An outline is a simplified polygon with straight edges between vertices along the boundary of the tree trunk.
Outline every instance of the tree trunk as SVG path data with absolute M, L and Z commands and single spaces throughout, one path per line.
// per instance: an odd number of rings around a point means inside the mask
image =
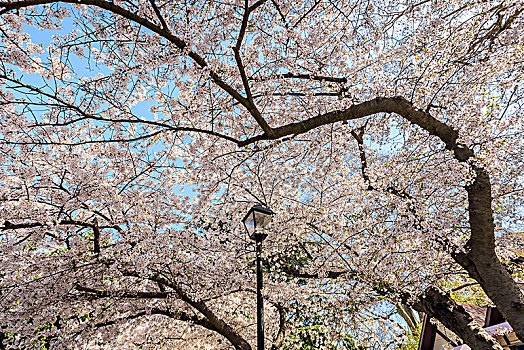
M 489 176 L 483 168 L 472 166 L 476 173 L 476 178 L 472 184 L 466 187 L 468 195 L 469 211 L 469 221 L 471 229 L 471 236 L 466 247 L 466 253 L 459 253 L 454 255 L 454 259 L 468 272 L 471 277 L 479 282 L 485 292 L 515 331 L 516 335 L 520 340 L 524 342 L 524 295 L 515 282 L 506 268 L 499 260 L 495 252 L 494 221 L 491 206 L 492 201 L 491 192 L 491 186 Z

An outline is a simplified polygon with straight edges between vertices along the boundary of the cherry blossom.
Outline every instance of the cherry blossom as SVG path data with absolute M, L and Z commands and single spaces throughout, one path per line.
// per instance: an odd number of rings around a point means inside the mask
M 430 314 L 474 349 L 501 349 L 457 302 L 465 299 L 496 305 L 518 336 L 524 341 L 522 267 L 514 261 L 524 253 L 522 193 L 523 178 L 522 97 L 524 26 L 522 3 L 487 1 L 305 1 L 187 1 L 21 0 L 0 2 L 0 260 L 0 331 L 7 348 L 175 348 L 252 349 L 255 343 L 254 249 L 239 221 L 253 204 L 262 203 L 276 212 L 264 245 L 266 336 L 271 349 L 291 348 L 304 326 L 323 334 L 323 346 L 341 347 L 344 341 L 376 348 L 399 348 L 406 340 L 406 325 L 414 327 L 414 311 Z

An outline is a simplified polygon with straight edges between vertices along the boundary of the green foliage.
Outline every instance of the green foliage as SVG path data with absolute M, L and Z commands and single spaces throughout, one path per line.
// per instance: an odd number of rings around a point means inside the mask
M 406 335 L 408 339 L 406 343 L 402 344 L 399 348 L 399 350 L 417 350 L 419 344 L 420 336 L 422 329 L 422 323 L 423 322 L 419 323 L 415 332 L 410 332 Z

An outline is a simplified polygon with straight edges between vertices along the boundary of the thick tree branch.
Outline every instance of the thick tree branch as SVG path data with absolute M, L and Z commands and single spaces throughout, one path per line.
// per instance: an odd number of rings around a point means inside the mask
M 425 292 L 414 301 L 411 295 L 405 292 L 398 292 L 394 290 L 386 282 L 374 283 L 374 291 L 379 295 L 399 295 L 403 304 L 412 306 L 417 311 L 424 312 L 438 320 L 447 328 L 456 334 L 473 349 L 486 350 L 502 350 L 502 348 L 481 326 L 477 324 L 466 310 L 447 295 L 439 291 L 437 288 L 431 287 L 425 290 Z M 314 274 L 302 273 L 295 269 L 289 268 L 284 270 L 285 273 L 294 277 L 305 278 L 319 278 L 319 274 Z M 350 271 L 337 271 L 326 274 L 333 276 L 327 278 L 336 278 L 341 275 L 348 273 Z
M 329 271 L 323 276 L 322 276 L 318 273 L 314 273 L 302 272 L 292 266 L 283 266 L 282 271 L 288 275 L 298 278 L 313 279 L 324 278 L 335 279 L 343 275 L 349 274 L 350 272 L 345 270 L 335 271 Z
M 468 250 L 466 254 L 453 254 L 455 259 L 472 277 L 478 281 L 488 296 L 499 307 L 501 312 L 515 330 L 519 339 L 524 340 L 524 296 L 515 282 L 497 257 L 494 250 L 494 224 L 491 206 L 491 186 L 489 176 L 484 168 L 474 165 L 470 165 L 476 176 L 472 184 L 466 186 L 469 206 L 469 219 L 471 230 L 471 236 L 467 246 Z M 323 125 L 354 119 L 361 118 L 379 113 L 396 113 L 426 131 L 431 135 L 438 137 L 445 145 L 447 149 L 452 150 L 455 158 L 461 162 L 465 162 L 475 157 L 473 151 L 465 145 L 458 143 L 458 132 L 449 126 L 437 120 L 427 112 L 416 108 L 413 104 L 401 97 L 378 98 L 355 105 L 345 110 L 331 112 L 303 121 L 282 126 L 274 129 L 274 137 L 278 138 L 293 134 L 301 134 Z M 246 144 L 253 142 L 253 138 L 245 141 Z
M 190 322 L 194 324 L 199 325 L 212 331 L 216 331 L 213 327 L 206 319 L 202 319 L 184 312 L 173 312 L 168 310 L 157 308 L 153 308 L 147 311 L 143 311 L 114 320 L 110 320 L 102 322 L 96 323 L 94 327 L 98 328 L 110 326 L 118 323 L 122 321 L 127 321 L 140 318 L 149 315 L 162 315 L 176 320 Z
M 452 299 L 448 295 L 444 294 L 434 287 L 430 287 L 412 305 L 415 310 L 424 312 L 440 321 L 444 326 L 456 334 L 467 344 L 473 349 L 478 350 L 503 350 L 502 346 L 482 328 L 462 306 L 458 304 Z
M 265 3 L 268 0 L 258 0 L 249 7 L 249 12 L 252 12 Z
M 365 128 L 363 126 L 359 128 L 358 132 L 354 130 L 351 130 L 351 134 L 357 142 L 358 147 L 359 151 L 359 155 L 361 164 L 361 172 L 364 182 L 368 185 L 368 189 L 373 189 L 373 187 L 371 186 L 369 177 L 367 173 L 367 169 L 368 169 L 366 153 L 365 152 L 363 139 Z
M 151 280 L 162 284 L 174 290 L 180 298 L 182 300 L 197 310 L 206 318 L 210 325 L 217 332 L 226 338 L 234 345 L 236 349 L 243 350 L 251 350 L 251 347 L 248 342 L 244 339 L 228 324 L 223 320 L 217 316 L 215 314 L 203 301 L 198 301 L 193 299 L 177 284 L 160 275 L 157 275 L 149 278 Z
M 397 312 L 404 320 L 408 326 L 412 334 L 417 334 L 418 330 L 417 331 L 418 323 L 420 322 L 416 317 L 413 309 L 408 305 L 404 303 L 397 303 L 395 305 Z
M 21 223 L 14 224 L 7 220 L 4 222 L 4 226 L 0 226 L 0 231 L 24 229 L 40 227 L 44 227 L 53 226 L 49 224 L 37 222 Z M 62 220 L 55 223 L 58 225 L 68 225 L 77 226 L 94 229 L 96 224 L 74 220 Z M 106 225 L 102 226 L 98 226 L 99 229 L 114 229 L 120 232 L 124 231 L 118 226 L 116 225 Z
M 321 126 L 344 121 L 359 119 L 380 113 L 395 113 L 401 116 L 442 140 L 448 149 L 454 151 L 455 157 L 460 161 L 464 162 L 473 156 L 473 152 L 468 148 L 457 143 L 458 136 L 458 132 L 452 128 L 436 119 L 428 113 L 415 107 L 414 105 L 402 97 L 377 97 L 377 98 L 358 104 L 352 106 L 347 109 L 329 112 L 321 115 L 298 122 L 285 125 L 272 129 L 272 136 L 266 135 L 259 135 L 239 143 L 240 147 L 262 139 L 277 139 L 285 136 L 305 133 Z
M 9 222 L 11 221 L 4 221 L 4 226 L 0 226 L 0 231 L 22 229 L 51 226 L 49 224 L 39 223 L 40 222 L 22 223 L 16 224 Z M 63 220 L 56 223 L 59 225 L 72 225 L 84 227 L 89 228 L 94 228 L 94 224 L 80 221 L 72 220 Z

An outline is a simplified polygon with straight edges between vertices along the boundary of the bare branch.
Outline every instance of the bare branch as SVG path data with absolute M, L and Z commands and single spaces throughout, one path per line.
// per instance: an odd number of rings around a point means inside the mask
M 333 77 L 313 74 L 299 73 L 288 73 L 268 77 L 256 78 L 250 78 L 250 80 L 261 81 L 266 81 L 272 79 L 278 79 L 282 78 L 289 79 L 300 79 L 307 80 L 322 81 L 340 83 L 347 83 L 347 78 L 343 77 Z
M 0 226 L 0 231 L 11 230 L 23 229 L 50 226 L 50 225 L 37 222 L 26 223 L 14 224 L 6 220 L 4 222 L 4 226 Z M 62 220 L 56 224 L 63 225 L 72 225 L 90 228 L 92 228 L 95 226 L 93 224 L 79 221 L 71 220 Z
M 165 20 L 161 14 L 160 11 L 156 5 L 155 0 L 149 0 L 154 10 L 154 11 L 158 18 L 161 23 L 163 29 L 167 31 L 169 30 L 166 22 L 165 21 Z
M 98 298 L 108 298 L 112 297 L 117 298 L 145 299 L 164 299 L 168 297 L 170 293 L 164 292 L 152 292 L 154 291 L 147 292 L 141 292 L 119 291 L 108 291 L 100 290 L 76 284 L 75 289 L 80 292 L 84 292 L 95 296 Z
M 244 13 L 241 26 L 235 47 L 233 49 L 235 57 L 236 62 L 239 70 L 246 94 L 248 101 L 256 108 L 253 103 L 253 99 L 251 93 L 248 80 L 245 71 L 240 55 L 240 50 L 245 34 L 246 29 L 249 21 L 250 11 L 249 4 L 249 0 L 244 0 Z
M 235 59 L 247 97 L 247 102 L 250 106 L 246 106 L 252 115 L 266 134 L 271 135 L 271 129 L 254 103 L 251 92 L 248 80 L 242 60 L 240 56 L 240 51 L 245 35 L 251 12 L 263 4 L 267 0 L 261 0 L 249 7 L 249 0 L 245 0 L 244 5 L 244 13 L 241 26 L 235 47 L 233 48 Z

